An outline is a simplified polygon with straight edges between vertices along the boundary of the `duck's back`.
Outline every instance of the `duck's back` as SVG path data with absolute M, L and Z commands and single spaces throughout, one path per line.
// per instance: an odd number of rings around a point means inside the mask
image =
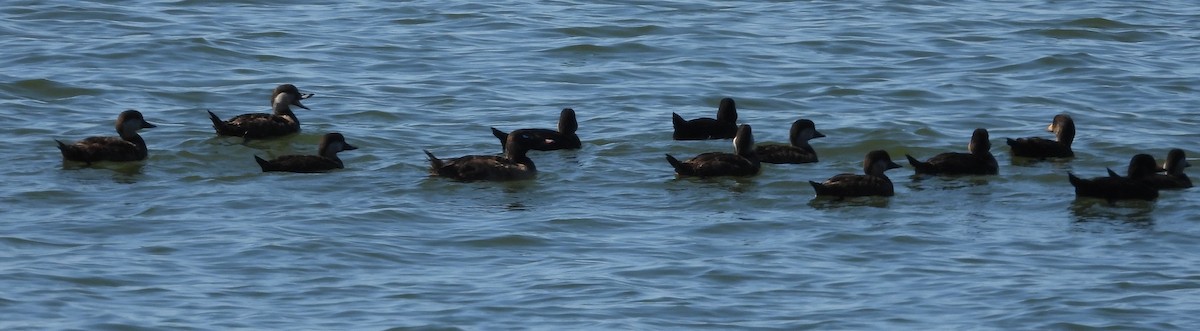
M 1073 157 L 1074 155 L 1070 146 L 1061 143 L 1057 141 L 1037 137 L 1008 139 L 1007 143 L 1011 148 L 1013 156 L 1037 158 L 1062 157 Z
M 807 150 L 796 146 L 779 144 L 763 144 L 755 146 L 755 152 L 761 162 L 776 164 L 796 164 L 818 162 L 818 158 L 815 151 Z
M 518 129 L 509 134 L 523 133 L 528 135 L 539 143 L 529 147 L 530 149 L 542 151 L 547 151 L 565 149 L 579 149 L 581 146 L 581 142 L 576 134 L 565 134 L 556 130 L 548 129 Z M 501 139 L 502 145 L 506 139 Z
M 736 154 L 713 152 L 701 154 L 687 161 L 679 162 L 673 158 L 668 159 L 679 175 L 687 176 L 706 177 L 729 176 L 752 176 L 758 174 L 760 168 L 760 164 L 748 158 Z
M 846 173 L 834 176 L 821 183 L 809 181 L 818 196 L 824 196 L 849 197 L 872 196 L 894 196 L 894 190 L 893 185 L 889 178 L 881 176 L 859 175 Z
M 678 114 L 673 114 L 673 126 L 674 128 L 673 139 L 678 140 L 695 140 L 718 139 L 731 139 L 735 137 L 737 132 L 737 127 L 736 123 L 731 123 L 721 122 L 712 118 L 699 118 L 685 121 Z
M 314 155 L 286 155 L 270 160 L 265 160 L 255 156 L 256 160 L 264 172 L 277 171 L 304 173 L 324 172 L 343 168 L 342 162 L 325 157 Z
M 65 159 L 73 161 L 87 162 L 110 161 L 120 162 L 127 161 L 138 161 L 147 158 L 147 153 L 131 142 L 122 139 L 118 137 L 90 137 L 69 145 L 60 142 L 59 147 Z
M 210 115 L 213 119 L 214 129 L 221 135 L 245 137 L 246 138 L 265 138 L 283 136 L 299 132 L 300 130 L 300 125 L 298 121 L 292 118 L 286 116 L 264 113 L 260 113 L 244 114 L 236 116 L 226 121 L 222 121 L 214 114 L 210 112 Z
M 929 174 L 966 175 L 993 175 L 998 173 L 998 164 L 995 158 L 990 154 L 978 155 L 967 153 L 962 153 L 952 152 L 939 154 L 923 162 L 906 155 L 909 159 L 910 164 L 914 167 L 916 173 Z
M 535 178 L 536 170 L 528 165 L 517 162 L 501 156 L 472 155 L 441 161 L 442 165 L 431 170 L 438 176 L 468 181 L 479 180 L 521 180 Z
M 1188 176 L 1182 173 L 1177 175 L 1163 174 L 1156 174 L 1146 179 L 1146 182 L 1150 185 L 1158 189 L 1179 189 L 1192 187 L 1193 185 Z
M 1089 179 L 1085 179 L 1079 178 L 1072 174 L 1068 173 L 1070 183 L 1074 186 L 1077 197 L 1089 197 L 1105 199 L 1110 201 L 1115 200 L 1155 200 L 1159 195 L 1158 190 L 1151 185 L 1145 180 L 1134 179 L 1127 177 L 1100 177 Z

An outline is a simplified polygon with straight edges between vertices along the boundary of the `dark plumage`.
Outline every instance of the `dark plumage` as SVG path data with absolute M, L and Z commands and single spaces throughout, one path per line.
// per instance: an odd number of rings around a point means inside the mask
M 1155 200 L 1159 195 L 1158 189 L 1151 185 L 1148 181 L 1158 169 L 1153 157 L 1147 154 L 1137 154 L 1131 158 L 1128 170 L 1129 175 L 1125 177 L 1116 176 L 1110 171 L 1110 176 L 1087 179 L 1081 179 L 1068 171 L 1068 180 L 1074 186 L 1077 197 L 1089 197 L 1105 199 L 1111 203 L 1116 200 Z
M 581 148 L 581 142 L 576 133 L 578 126 L 574 110 L 570 108 L 564 108 L 560 114 L 557 131 L 549 129 L 521 129 L 513 131 L 513 133 L 528 134 L 540 143 L 529 147 L 533 150 L 546 151 L 564 149 L 577 149 Z M 502 147 L 507 144 L 507 138 L 509 134 L 492 127 L 491 129 L 494 136 L 500 140 Z
M 991 145 L 988 130 L 978 127 L 973 133 L 968 148 L 969 153 L 957 153 L 953 152 L 939 154 L 924 162 L 920 161 L 909 155 L 905 155 L 917 174 L 969 175 L 993 175 L 998 174 L 998 162 L 990 152 Z
M 261 158 L 256 155 L 255 159 L 264 172 L 278 171 L 283 172 L 310 173 L 323 172 L 344 168 L 344 164 L 337 155 L 338 152 L 357 149 L 358 148 L 347 143 L 343 135 L 339 133 L 328 133 L 322 137 L 318 149 L 318 155 L 286 155 L 275 158 L 269 161 Z
M 884 150 L 876 150 L 868 153 L 865 158 L 863 167 L 864 175 L 857 175 L 847 173 L 836 175 L 821 183 L 809 181 L 818 196 L 850 197 L 869 196 L 894 196 L 893 184 L 884 172 L 888 170 L 902 167 L 890 160 L 890 155 Z
M 825 135 L 816 130 L 815 125 L 811 120 L 804 119 L 800 119 L 793 122 L 790 130 L 789 137 L 790 145 L 774 144 L 763 144 L 755 147 L 755 152 L 761 162 L 777 164 L 794 164 L 818 162 L 818 158 L 815 150 L 807 141 L 817 138 L 825 137 Z
M 1055 116 L 1052 123 L 1048 126 L 1047 130 L 1055 133 L 1056 140 L 1051 140 L 1035 137 L 1012 139 L 1007 139 L 1007 143 L 1011 148 L 1013 156 L 1036 158 L 1066 158 L 1074 156 L 1071 146 L 1076 132 L 1075 125 L 1071 117 L 1066 114 L 1060 114 Z
M 508 136 L 503 155 L 471 155 L 445 160 L 438 159 L 429 150 L 424 151 L 431 164 L 431 175 L 465 181 L 485 180 L 496 181 L 526 180 L 535 178 L 537 171 L 533 161 L 526 155 L 532 146 L 548 143 L 544 141 L 539 141 L 533 135 L 516 132 Z
M 135 110 L 127 110 L 120 113 L 114 126 L 120 137 L 90 137 L 70 145 L 57 140 L 56 141 L 64 160 L 83 162 L 89 165 L 94 162 L 105 161 L 137 161 L 144 160 L 148 155 L 147 145 L 137 131 L 144 128 L 152 128 L 157 127 L 146 121 L 141 113 Z
M 672 120 L 674 129 L 673 140 L 695 140 L 718 139 L 727 139 L 734 138 L 738 132 L 736 107 L 733 98 L 725 98 L 720 101 L 719 108 L 717 112 L 717 118 L 699 118 L 688 121 L 686 121 L 676 113 L 672 113 Z
M 680 161 L 667 153 L 666 160 L 674 167 L 677 176 L 711 177 L 720 176 L 753 176 L 758 174 L 761 167 L 759 160 L 755 154 L 753 133 L 750 125 L 743 124 L 738 129 L 734 142 L 734 154 L 716 152 L 704 153 L 685 161 Z
M 1190 167 L 1190 163 L 1186 159 L 1184 151 L 1180 149 L 1171 149 L 1168 154 L 1167 159 L 1164 163 L 1162 168 L 1167 174 L 1156 174 L 1146 179 L 1153 186 L 1159 189 L 1176 189 L 1189 188 L 1193 186 L 1189 178 L 1184 172 L 1185 168 Z
M 301 94 L 293 84 L 282 84 L 274 89 L 271 99 L 273 114 L 259 113 L 244 114 L 236 116 L 226 121 L 221 120 L 214 112 L 208 111 L 214 128 L 219 135 L 242 137 L 246 139 L 256 139 L 277 137 L 300 132 L 300 122 L 290 107 L 291 104 L 309 110 L 300 101 L 312 96 L 312 94 Z

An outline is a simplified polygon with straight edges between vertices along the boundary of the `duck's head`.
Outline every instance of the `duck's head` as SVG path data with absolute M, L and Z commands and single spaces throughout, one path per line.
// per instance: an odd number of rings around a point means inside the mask
M 870 175 L 881 176 L 887 170 L 903 167 L 891 160 L 890 156 L 885 150 L 874 150 L 867 154 L 864 160 L 864 173 Z
M 148 122 L 147 122 L 139 111 L 130 109 L 122 112 L 118 117 L 115 124 L 116 131 L 123 134 L 132 133 L 144 128 L 153 128 L 157 126 Z
M 736 107 L 735 103 L 733 99 L 728 97 L 724 98 L 720 101 L 719 108 L 717 114 L 717 121 L 722 122 L 731 123 L 737 121 L 737 116 Z
M 989 135 L 989 132 L 983 128 L 978 128 L 974 130 L 968 146 L 968 151 L 973 154 L 982 153 L 986 153 L 990 150 L 991 146 Z
M 310 97 L 314 94 L 302 94 L 297 87 L 291 84 L 281 84 L 274 89 L 271 99 L 271 103 L 273 108 L 278 104 L 293 105 L 309 110 L 312 110 L 299 101 Z

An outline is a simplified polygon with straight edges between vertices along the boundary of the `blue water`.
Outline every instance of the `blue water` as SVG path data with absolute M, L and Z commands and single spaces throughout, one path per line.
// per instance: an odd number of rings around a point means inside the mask
M 9 1 L 0 10 L 0 136 L 9 162 L 0 163 L 0 330 L 360 329 L 365 330 L 634 329 L 1192 330 L 1200 323 L 1200 233 L 1196 190 L 1164 191 L 1156 202 L 1106 203 L 1075 198 L 1065 173 L 1091 177 L 1124 167 L 1134 153 L 1150 153 L 1161 161 L 1169 148 L 1183 148 L 1197 162 L 1200 11 L 1192 2 L 898 1 L 894 2 L 666 1 L 448 3 L 437 1 L 374 3 L 143 1 L 122 3 Z M 663 157 L 732 150 L 730 141 L 671 141 L 670 113 L 711 118 L 723 96 L 738 100 L 740 122 L 753 125 L 758 142 L 784 142 L 792 120 L 808 117 L 827 137 L 812 141 L 821 163 L 765 166 L 761 175 L 747 179 L 676 179 Z M 914 178 L 910 167 L 889 171 L 897 196 L 840 201 L 816 199 L 807 181 L 860 170 L 863 155 L 874 148 L 923 158 L 964 148 L 976 127 L 989 128 L 1002 174 L 992 177 Z M 578 111 L 582 150 L 531 153 L 540 171 L 537 180 L 512 183 L 463 183 L 428 177 L 423 148 L 443 157 L 500 152 L 488 128 L 552 127 L 564 106 Z M 53 141 L 113 134 L 113 119 L 124 109 L 139 109 L 157 128 L 141 131 L 151 150 L 146 162 L 83 168 L 63 163 Z M 248 142 L 214 135 L 205 110 L 223 116 L 268 111 L 269 92 L 283 82 L 315 95 L 298 112 L 304 132 L 284 139 Z M 341 132 L 360 149 L 340 154 L 348 168 L 328 174 L 262 174 L 252 158 L 312 152 L 325 132 Z M 1004 137 L 1043 136 L 1053 114 L 1066 112 L 1076 120 L 1075 160 L 1034 163 L 1011 159 Z

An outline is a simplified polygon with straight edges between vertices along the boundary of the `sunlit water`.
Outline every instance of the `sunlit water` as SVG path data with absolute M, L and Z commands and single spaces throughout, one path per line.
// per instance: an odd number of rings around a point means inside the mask
M 989 2 L 984 1 L 802 2 L 745 1 L 493 2 L 458 4 L 434 1 L 361 3 L 154 1 L 120 3 L 20 1 L 0 7 L 0 133 L 6 153 L 0 223 L 0 329 L 140 330 L 145 329 L 638 329 L 1064 329 L 1193 329 L 1200 324 L 1200 233 L 1196 190 L 1166 191 L 1157 202 L 1118 203 L 1076 199 L 1065 175 L 1102 176 L 1106 167 L 1122 170 L 1134 153 L 1150 153 L 1161 161 L 1170 147 L 1196 154 L 1200 7 L 1185 1 Z M 827 137 L 814 140 L 821 163 L 765 166 L 761 175 L 750 179 L 676 179 L 663 157 L 732 150 L 730 141 L 671 141 L 670 112 L 689 118 L 712 116 L 721 97 L 736 98 L 741 122 L 753 125 L 758 142 L 785 142 L 789 122 L 809 117 Z M 488 128 L 552 127 L 564 106 L 578 111 L 582 150 L 531 153 L 540 171 L 537 180 L 515 183 L 462 183 L 428 177 L 423 148 L 445 157 L 500 152 Z M 896 197 L 839 201 L 815 199 L 807 181 L 860 170 L 863 154 L 885 149 L 901 164 L 905 153 L 921 158 L 964 149 L 973 128 L 989 128 L 1002 175 L 992 177 L 914 178 L 910 167 L 890 171 Z M 133 107 L 159 127 L 142 131 L 152 153 L 146 162 L 85 168 L 63 165 L 53 140 L 71 141 L 111 133 L 116 114 Z M 304 133 L 283 139 L 249 142 L 214 135 L 205 109 L 223 116 L 266 111 L 271 88 L 287 82 L 315 95 L 299 113 Z M 341 131 L 358 150 L 341 153 L 348 169 L 327 174 L 261 174 L 252 157 L 314 152 L 323 132 Z M 1070 112 L 1079 127 L 1073 161 L 1031 163 L 1010 158 L 1004 137 L 1042 136 L 1054 113 Z

